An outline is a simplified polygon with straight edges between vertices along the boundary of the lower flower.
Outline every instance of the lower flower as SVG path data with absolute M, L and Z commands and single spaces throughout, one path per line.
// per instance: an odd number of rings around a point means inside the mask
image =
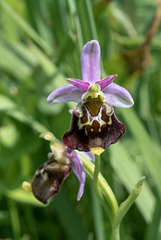
M 35 173 L 31 184 L 26 182 L 23 183 L 23 188 L 26 190 L 32 191 L 35 197 L 40 201 L 45 204 L 47 203 L 48 199 L 58 193 L 63 182 L 68 176 L 72 170 L 77 177 L 80 183 L 79 192 L 78 190 L 77 200 L 80 200 L 83 194 L 84 190 L 85 183 L 86 177 L 84 167 L 79 157 L 76 152 L 67 147 L 61 142 L 55 138 L 53 134 L 49 132 L 42 134 L 39 136 L 50 141 L 50 147 L 52 152 L 48 154 L 48 159 Z M 94 159 L 94 155 L 90 153 L 81 153 L 89 156 L 92 161 Z
M 71 167 L 71 163 L 69 160 L 65 163 L 59 163 L 52 155 L 49 160 L 42 165 L 35 173 L 33 180 L 31 184 L 33 193 L 34 195 L 37 199 L 45 204 L 47 203 L 47 200 L 56 194 L 57 194 L 60 189 L 62 183 L 70 173 L 72 169 Z

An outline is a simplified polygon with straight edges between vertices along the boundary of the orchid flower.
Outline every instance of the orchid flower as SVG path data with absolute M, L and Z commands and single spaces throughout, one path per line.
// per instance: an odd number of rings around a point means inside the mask
M 68 176 L 72 170 L 77 177 L 80 183 L 77 199 L 79 201 L 83 195 L 86 177 L 84 167 L 82 162 L 80 158 L 76 152 L 72 150 L 67 147 L 61 142 L 55 138 L 53 134 L 49 132 L 45 132 L 39 136 L 49 141 L 50 141 L 50 145 L 51 151 L 48 155 L 48 161 L 43 164 L 35 173 L 32 183 L 30 184 L 26 182 L 23 183 L 23 188 L 25 189 L 27 188 L 31 190 L 36 198 L 40 201 L 46 204 L 48 199 L 57 194 L 60 189 L 62 183 Z M 82 153 L 89 159 L 94 160 L 94 156 L 91 152 L 89 153 Z
M 82 80 L 67 78 L 67 80 L 70 84 L 59 88 L 50 93 L 46 101 L 50 104 L 54 104 L 73 101 L 78 103 L 74 109 L 72 115 L 72 120 L 70 130 L 64 134 L 63 139 L 64 143 L 71 149 L 75 149 L 86 152 L 91 151 L 97 154 L 98 150 L 103 151 L 110 145 L 118 141 L 125 131 L 125 126 L 117 118 L 112 107 L 127 108 L 132 106 L 134 102 L 129 92 L 124 88 L 113 82 L 117 75 L 111 75 L 102 80 L 101 81 L 100 60 L 100 47 L 97 40 L 93 40 L 86 43 L 83 48 L 81 54 L 81 58 Z

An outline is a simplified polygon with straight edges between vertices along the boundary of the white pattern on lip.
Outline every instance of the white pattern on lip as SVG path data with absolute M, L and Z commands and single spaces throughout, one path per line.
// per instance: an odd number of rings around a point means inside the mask
M 78 114 L 78 125 L 79 129 L 81 129 L 85 126 L 92 126 L 94 121 L 97 121 L 99 125 L 98 131 L 101 132 L 101 128 L 102 126 L 107 124 L 110 125 L 112 124 L 111 115 L 110 117 L 111 113 L 111 107 L 106 103 L 104 103 L 100 108 L 98 114 L 96 116 L 92 116 L 90 112 L 87 107 L 82 104 L 79 104 L 76 110 L 76 111 Z M 109 119 L 108 123 L 103 120 L 102 119 L 103 106 L 107 107 L 106 108 L 106 114 L 108 115 Z M 82 106 L 84 106 L 87 116 L 87 121 L 85 123 L 81 123 L 81 119 L 84 115 L 82 110 Z M 87 135 L 88 133 L 86 127 L 85 130 L 85 134 Z M 92 132 L 95 130 L 92 128 L 89 130 Z

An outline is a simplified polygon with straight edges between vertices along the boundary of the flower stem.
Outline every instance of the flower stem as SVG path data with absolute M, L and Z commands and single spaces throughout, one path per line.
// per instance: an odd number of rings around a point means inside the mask
M 99 188 L 98 182 L 98 178 L 100 166 L 100 155 L 95 155 L 95 167 L 94 171 L 93 180 L 94 189 L 96 193 L 100 200 L 102 199 L 101 192 Z
M 113 240 L 120 240 L 120 226 L 118 225 L 115 229 L 115 227 L 112 229 L 113 233 Z
M 115 226 L 114 222 L 116 214 L 118 210 L 118 204 L 115 196 L 113 192 L 107 182 L 99 171 L 100 165 L 100 156 L 96 156 L 95 154 L 95 167 L 94 165 L 91 161 L 86 158 L 81 154 L 80 157 L 82 161 L 85 168 L 87 174 L 93 179 L 93 183 L 94 189 L 98 197 L 108 216 L 110 220 L 112 231 L 112 240 L 120 240 L 119 230 L 119 226 L 115 227 Z
M 89 160 L 81 154 L 80 153 L 80 157 L 83 163 L 86 173 L 93 179 L 93 183 L 94 189 L 98 197 L 108 216 L 110 220 L 112 233 L 111 231 L 111 234 L 112 240 L 120 240 L 120 225 L 121 221 L 131 206 L 139 195 L 140 194 L 145 177 L 142 177 L 138 182 L 132 191 L 127 199 L 118 207 L 118 204 L 115 196 L 113 192 L 107 182 L 99 171 L 100 165 L 100 156 L 95 156 L 95 165 Z
M 95 185 L 95 181 L 97 181 L 97 187 L 102 194 L 104 198 L 104 202 L 106 199 L 106 206 L 108 203 L 108 209 L 111 210 L 106 212 L 111 212 L 112 216 L 113 216 L 117 213 L 118 209 L 118 204 L 115 196 L 112 190 L 105 179 L 102 175 L 98 170 L 98 165 L 95 169 L 94 166 L 94 164 L 89 160 L 86 158 L 81 154 L 80 153 L 80 157 L 82 161 L 87 174 L 93 179 L 94 178 L 96 179 L 94 180 L 93 181 Z M 98 161 L 96 160 L 97 164 L 101 161 Z M 94 176 L 95 173 L 95 178 Z

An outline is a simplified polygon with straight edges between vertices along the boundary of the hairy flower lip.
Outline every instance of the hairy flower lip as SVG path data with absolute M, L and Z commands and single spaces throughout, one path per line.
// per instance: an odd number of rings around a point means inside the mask
M 106 102 L 105 104 L 104 102 L 99 111 L 101 113 L 100 118 L 101 116 L 100 120 L 97 116 L 93 115 L 94 116 L 90 115 L 88 119 L 89 112 L 87 114 L 87 110 L 83 103 L 82 105 L 81 103 L 82 113 L 80 118 L 77 114 L 76 107 L 77 109 L 78 105 L 74 108 L 72 115 L 72 120 L 70 130 L 66 132 L 63 136 L 63 141 L 66 145 L 67 146 L 72 149 L 78 149 L 76 150 L 87 152 L 91 150 L 91 148 L 99 148 L 106 149 L 112 144 L 116 143 L 125 132 L 125 128 L 124 124 L 119 121 L 114 113 L 113 109 L 112 108 L 110 113 L 108 112 L 106 113 Z M 90 120 L 91 122 L 88 121 Z

